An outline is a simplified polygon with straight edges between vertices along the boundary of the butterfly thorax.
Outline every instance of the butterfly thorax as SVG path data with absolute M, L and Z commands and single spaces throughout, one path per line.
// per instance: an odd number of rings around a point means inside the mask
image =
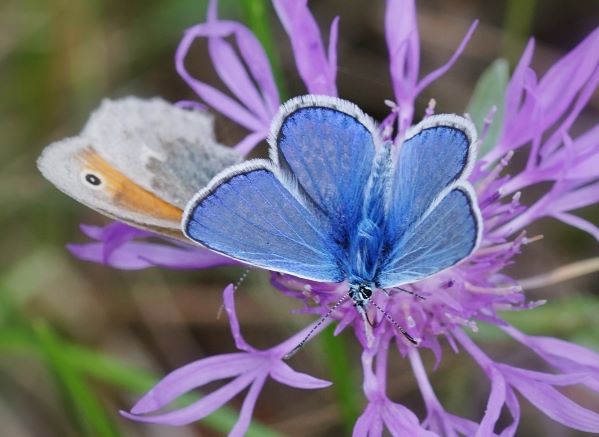
M 350 284 L 356 284 L 354 288 L 370 287 L 375 281 L 384 247 L 385 218 L 387 205 L 389 181 L 392 166 L 391 161 L 391 144 L 385 144 L 378 153 L 374 161 L 372 171 L 368 182 L 365 188 L 364 201 L 361 218 L 356 227 L 355 233 L 352 237 L 351 249 L 349 255 L 348 277 Z

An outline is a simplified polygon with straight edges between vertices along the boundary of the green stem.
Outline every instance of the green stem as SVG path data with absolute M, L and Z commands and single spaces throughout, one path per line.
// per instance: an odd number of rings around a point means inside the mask
M 349 354 L 346 345 L 345 339 L 342 335 L 338 336 L 334 336 L 334 327 L 330 326 L 320 334 L 319 338 L 322 351 L 328 367 L 339 407 L 344 423 L 347 435 L 351 435 L 356 420 L 359 415 L 360 407 L 356 394 L 360 391 L 355 389 L 360 385 L 356 381 L 351 371 L 350 365 Z
M 241 3 L 246 23 L 256 36 L 264 49 L 270 62 L 279 93 L 282 101 L 286 100 L 287 93 L 281 67 L 281 63 L 275 46 L 270 24 L 270 7 L 267 6 L 271 3 L 264 0 L 243 0 Z
M 510 65 L 515 66 L 527 39 L 531 33 L 534 14 L 536 4 L 536 0 L 509 0 L 506 11 L 504 25 L 504 34 L 503 49 L 504 57 L 508 59 Z
M 85 380 L 72 378 L 92 378 L 103 383 L 140 394 L 147 392 L 160 380 L 159 376 L 151 372 L 137 368 L 119 360 L 58 338 L 45 324 L 40 324 L 35 331 L 35 335 L 21 328 L 0 328 L 0 349 L 4 354 L 11 352 L 31 354 L 35 355 L 42 352 L 49 362 L 53 363 L 52 369 L 62 382 L 72 390 L 75 389 L 78 394 Z M 237 421 L 238 413 L 229 407 L 221 407 L 220 409 L 203 419 L 202 424 L 213 430 L 226 435 Z M 279 433 L 253 420 L 246 434 L 250 437 L 280 437 Z M 190 394 L 181 397 L 174 405 L 187 405 L 198 400 L 199 396 Z M 59 363 L 60 372 L 55 372 Z M 97 435 L 115 435 L 113 434 L 93 434 Z

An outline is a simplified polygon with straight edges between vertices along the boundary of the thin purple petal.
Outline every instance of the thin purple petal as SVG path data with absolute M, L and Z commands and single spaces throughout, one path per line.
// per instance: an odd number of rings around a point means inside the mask
M 234 297 L 235 289 L 234 285 L 230 284 L 224 289 L 223 294 L 224 307 L 228 315 L 231 332 L 235 342 L 237 349 L 249 352 L 253 352 L 256 350 L 246 342 L 241 333 L 239 322 L 236 314 Z
M 237 23 L 219 21 L 217 22 L 207 23 L 194 26 L 186 31 L 176 51 L 175 62 L 177 70 L 181 76 L 196 93 L 201 98 L 210 106 L 251 131 L 263 131 L 270 122 L 260 118 L 260 114 L 253 113 L 219 90 L 196 79 L 190 74 L 185 66 L 185 60 L 188 54 L 190 48 L 195 39 L 200 38 L 222 38 L 232 33 Z M 238 75 L 246 75 L 246 71 L 238 71 Z M 242 65 L 237 62 L 237 66 Z
M 599 227 L 590 222 L 586 220 L 571 214 L 563 213 L 556 213 L 552 215 L 557 219 L 569 225 L 577 228 L 589 234 L 595 238 L 599 243 Z
M 408 435 L 416 437 L 436 437 L 435 433 L 423 429 L 420 424 L 416 415 L 412 411 L 400 404 L 388 402 L 382 412 L 382 419 L 387 428 L 393 436 L 403 436 Z
M 268 134 L 268 131 L 258 132 L 251 133 L 247 135 L 247 136 L 234 146 L 234 148 L 240 155 L 244 156 L 248 154 L 258 143 L 266 138 Z
M 238 420 L 233 428 L 229 433 L 229 437 L 242 437 L 246 432 L 250 424 L 257 399 L 263 387 L 267 377 L 266 374 L 256 378 L 256 380 L 252 383 L 241 408 Z
M 326 55 L 319 28 L 307 5 L 307 0 L 274 0 L 273 5 L 289 37 L 293 50 L 297 68 L 309 92 L 314 94 L 337 96 L 336 82 L 336 68 L 332 68 L 332 62 Z M 336 32 L 336 25 L 332 24 L 331 29 Z M 337 39 L 336 33 L 330 38 Z M 329 45 L 329 58 L 332 49 Z
M 463 39 L 458 47 L 450 59 L 441 67 L 426 75 L 418 84 L 416 89 L 416 93 L 419 94 L 425 89 L 433 82 L 446 73 L 455 63 L 459 57 L 464 52 L 466 46 L 475 30 L 478 25 L 478 20 L 475 20 L 471 25 Z
M 389 61 L 391 80 L 397 102 L 401 104 L 411 104 L 416 94 L 416 86 L 418 78 L 420 49 L 419 44 L 419 37 L 415 3 L 414 0 L 387 0 L 385 16 L 385 33 L 389 56 Z
M 282 384 L 297 388 L 308 389 L 317 389 L 331 386 L 331 382 L 317 378 L 307 374 L 296 371 L 280 360 L 270 371 L 270 376 L 275 380 Z
M 370 436 L 370 430 L 375 419 L 376 413 L 375 408 L 372 404 L 368 404 L 364 411 L 357 420 L 354 426 L 352 436 L 357 437 Z
M 497 370 L 493 368 L 488 371 L 488 374 L 491 379 L 491 391 L 483 418 L 477 431 L 475 437 L 485 437 L 494 433 L 495 426 L 505 402 L 506 394 L 506 383 L 502 374 Z
M 248 386 L 256 376 L 251 373 L 240 376 L 224 386 L 205 396 L 200 400 L 186 407 L 171 411 L 166 413 L 146 416 L 133 414 L 125 412 L 120 413 L 130 419 L 141 422 L 172 425 L 177 426 L 185 425 L 201 419 L 214 412 Z
M 519 377 L 513 374 L 510 377 L 512 385 L 537 408 L 554 420 L 568 427 L 587 432 L 599 432 L 599 414 L 585 408 L 574 402 L 549 385 L 545 384 L 523 377 Z
M 152 267 L 160 267 L 172 269 L 197 269 L 208 268 L 225 265 L 234 265 L 238 262 L 203 248 L 182 248 L 165 244 L 131 241 L 116 248 L 115 247 L 107 258 L 105 243 L 70 244 L 66 246 L 73 255 L 83 260 L 105 264 L 115 268 L 126 270 L 134 270 Z
M 267 119 L 271 117 L 264 105 L 264 103 L 259 93 L 256 89 L 245 68 L 232 47 L 228 42 L 222 39 L 213 37 L 208 40 L 209 53 L 218 76 L 234 95 L 254 114 L 261 119 Z
M 143 414 L 153 412 L 167 405 L 183 394 L 213 381 L 232 377 L 254 369 L 260 360 L 254 356 L 243 353 L 231 353 L 202 359 L 186 365 L 172 372 L 165 377 L 136 403 L 130 412 L 134 414 Z

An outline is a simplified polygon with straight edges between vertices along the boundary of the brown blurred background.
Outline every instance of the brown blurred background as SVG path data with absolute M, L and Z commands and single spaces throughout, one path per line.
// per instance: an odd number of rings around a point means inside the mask
M 178 429 L 132 423 L 118 416 L 117 409 L 128 408 L 157 376 L 200 357 L 234 350 L 226 317 L 217 318 L 223 287 L 243 272 L 236 267 L 201 272 L 178 272 L 159 270 L 124 272 L 74 259 L 64 248 L 65 243 L 85 240 L 78 229 L 78 223 L 103 224 L 108 221 L 60 193 L 39 175 L 34 163 L 45 144 L 77 133 L 103 97 L 158 95 L 172 101 L 195 98 L 174 70 L 173 54 L 184 28 L 204 20 L 204 0 L 104 0 L 3 0 L 0 4 L 0 221 L 3 230 L 0 247 L 0 436 L 78 436 L 90 431 L 80 405 L 98 408 L 97 416 L 107 423 L 109 435 L 146 436 L 220 435 L 219 431 L 202 423 Z M 533 66 L 540 73 L 599 24 L 599 1 L 587 0 L 566 3 L 558 0 L 533 1 L 422 0 L 418 2 L 422 54 L 421 76 L 447 61 L 475 17 L 482 21 L 464 55 L 449 73 L 425 91 L 417 103 L 419 118 L 431 96 L 437 100 L 437 112 L 464 112 L 481 72 L 498 57 L 506 57 L 513 68 L 528 34 L 536 35 L 538 43 Z M 255 417 L 273 431 L 294 436 L 346 434 L 352 416 L 363 406 L 358 351 L 351 336 L 341 336 L 332 357 L 330 334 L 324 335 L 300 353 L 294 367 L 323 378 L 344 378 L 337 389 L 299 391 L 269 383 L 258 402 Z M 378 119 L 385 115 L 384 99 L 392 98 L 383 30 L 384 1 L 314 0 L 310 5 L 326 36 L 329 20 L 340 14 L 339 67 L 338 79 L 340 96 L 354 101 Z M 551 303 L 532 314 L 519 314 L 510 319 L 527 331 L 572 339 L 599 351 L 597 274 L 530 293 L 530 299 L 549 298 Z M 236 297 L 243 331 L 252 344 L 265 347 L 285 338 L 311 319 L 288 313 L 297 305 L 271 288 L 265 274 L 252 272 Z M 529 247 L 511 272 L 518 278 L 530 277 L 572 261 L 598 256 L 597 242 L 582 232 L 548 221 L 534 226 L 530 233 L 543 233 L 546 239 Z M 432 380 L 448 410 L 476 420 L 483 412 L 489 386 L 468 356 L 448 353 Z M 423 408 L 408 365 L 392 355 L 390 395 L 423 416 Z M 294 69 L 293 58 L 284 32 L 269 9 L 275 44 L 289 97 L 305 91 Z M 580 435 L 550 421 L 525 402 L 520 435 L 572 436 Z M 490 354 L 532 369 L 538 363 L 493 330 L 480 337 Z M 73 397 L 68 371 L 60 367 L 60 354 L 76 354 L 79 350 L 91 363 L 73 372 L 82 387 L 81 398 Z M 194 46 L 192 65 L 199 78 L 218 84 L 203 43 Z M 217 118 L 220 142 L 232 145 L 243 133 L 229 120 Z M 222 0 L 220 7 L 222 17 L 246 21 L 247 9 L 234 0 Z M 599 121 L 599 96 L 597 92 L 576 128 L 579 132 Z M 580 389 L 567 392 L 589 408 L 599 409 L 599 401 Z M 599 211 L 596 206 L 581 214 L 596 223 Z M 347 356 L 348 368 L 338 372 L 339 355 Z M 93 367 L 104 356 L 116 366 Z M 241 399 L 231 403 L 233 420 Z

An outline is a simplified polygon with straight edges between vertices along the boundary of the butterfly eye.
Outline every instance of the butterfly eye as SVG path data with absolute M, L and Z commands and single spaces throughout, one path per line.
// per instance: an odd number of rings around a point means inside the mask
M 84 170 L 81 174 L 82 181 L 89 187 L 93 189 L 98 189 L 102 186 L 103 182 L 102 178 L 97 174 L 93 172 L 88 170 Z

